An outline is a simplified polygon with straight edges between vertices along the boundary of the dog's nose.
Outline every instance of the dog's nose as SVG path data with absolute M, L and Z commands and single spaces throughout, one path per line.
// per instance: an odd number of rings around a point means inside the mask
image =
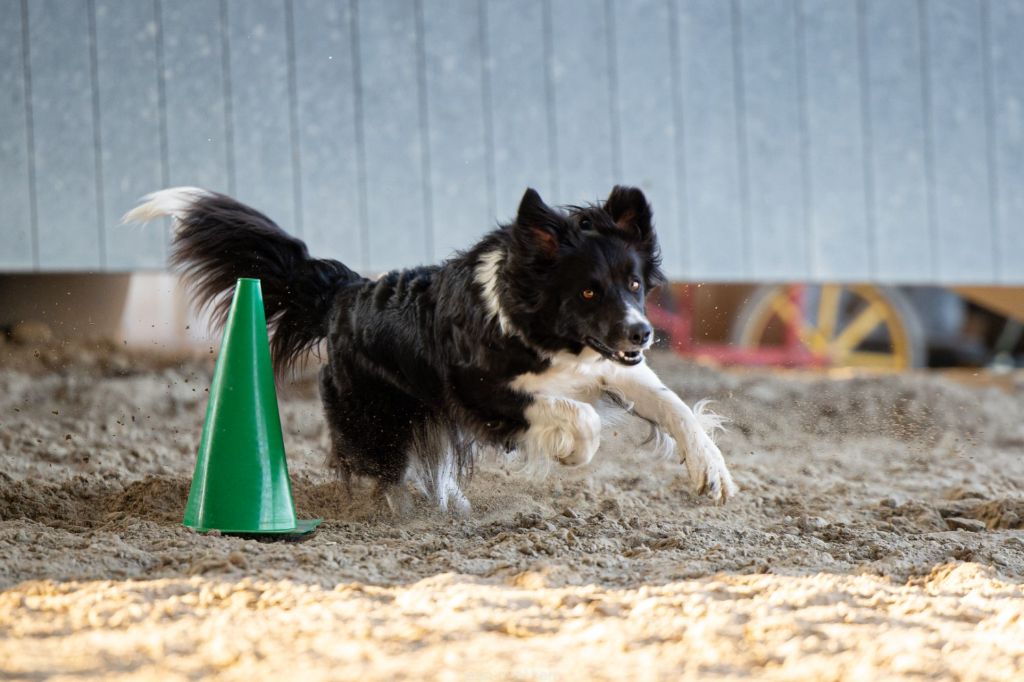
M 637 322 L 627 326 L 627 338 L 634 346 L 644 346 L 650 339 L 653 332 L 652 327 L 646 322 Z

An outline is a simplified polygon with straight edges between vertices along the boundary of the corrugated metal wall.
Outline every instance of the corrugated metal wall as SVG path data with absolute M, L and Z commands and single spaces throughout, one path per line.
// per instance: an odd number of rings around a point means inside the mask
M 232 193 L 262 209 L 308 241 L 312 250 L 369 271 L 438 260 L 512 214 L 524 187 L 531 184 L 552 202 L 596 201 L 615 181 L 640 184 L 652 198 L 670 274 L 688 280 L 839 280 L 1024 284 L 1024 0 L 220 0 L 0 0 L 0 270 L 117 270 L 162 267 L 165 256 L 165 231 L 121 228 L 117 219 L 142 193 L 167 185 L 194 184 Z

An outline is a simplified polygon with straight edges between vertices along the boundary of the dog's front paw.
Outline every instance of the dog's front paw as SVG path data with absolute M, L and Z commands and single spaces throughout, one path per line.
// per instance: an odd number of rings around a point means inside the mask
M 596 410 L 587 404 L 575 403 L 567 411 L 566 417 L 561 423 L 553 425 L 551 435 L 551 447 L 549 454 L 563 466 L 581 466 L 591 462 L 599 447 L 601 423 Z
M 688 471 L 692 491 L 696 494 L 706 496 L 718 503 L 723 504 L 730 498 L 735 496 L 738 491 L 718 446 L 703 431 L 687 446 L 683 461 Z
M 550 398 L 539 404 L 543 406 L 531 415 L 531 425 L 525 439 L 528 450 L 541 453 L 566 466 L 580 466 L 590 462 L 596 453 L 600 443 L 600 419 L 595 409 L 590 405 L 567 399 L 554 399 Z

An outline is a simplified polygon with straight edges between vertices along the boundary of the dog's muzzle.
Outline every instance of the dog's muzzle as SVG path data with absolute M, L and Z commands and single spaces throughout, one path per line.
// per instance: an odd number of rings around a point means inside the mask
M 643 353 L 641 349 L 623 350 L 615 350 L 593 337 L 587 337 L 585 341 L 587 345 L 596 351 L 605 358 L 626 366 L 635 366 L 642 362 L 643 358 Z

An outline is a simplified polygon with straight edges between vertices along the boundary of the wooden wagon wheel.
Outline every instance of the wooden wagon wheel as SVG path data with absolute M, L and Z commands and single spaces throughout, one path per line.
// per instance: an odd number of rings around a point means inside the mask
M 925 365 L 926 359 L 926 343 L 917 313 L 898 289 L 883 286 L 826 284 L 819 286 L 769 285 L 758 288 L 741 309 L 733 326 L 732 341 L 741 347 L 754 348 L 799 344 L 830 367 L 851 367 L 885 371 L 896 371 Z

